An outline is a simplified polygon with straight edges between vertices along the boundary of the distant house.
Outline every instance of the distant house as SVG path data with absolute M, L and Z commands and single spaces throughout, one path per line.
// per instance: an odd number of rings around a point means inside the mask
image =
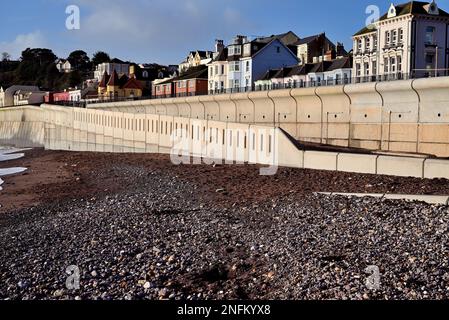
M 139 64 L 141 65 L 133 64 L 130 65 L 130 75 L 135 77 L 137 81 L 139 81 L 143 88 L 143 96 L 151 96 L 152 86 L 153 81 L 166 78 L 166 80 L 170 79 L 178 75 L 177 72 L 178 67 L 165 66 L 153 63 L 154 64 Z
M 308 74 L 308 80 L 312 86 L 331 85 L 337 85 L 346 84 L 350 83 L 352 76 L 352 58 L 348 57 L 343 57 L 345 58 L 336 59 L 332 61 L 324 61 L 317 64 Z
M 206 66 L 199 66 L 190 69 L 186 72 L 178 77 L 173 78 L 153 85 L 153 98 L 179 97 L 188 96 L 202 95 L 206 95 L 208 92 L 208 70 Z
M 118 74 L 119 78 L 120 77 L 124 75 L 128 77 L 130 76 L 129 67 L 130 69 L 130 64 L 122 61 L 122 60 L 115 58 L 109 62 L 103 63 L 96 66 L 96 69 L 94 73 L 94 78 L 98 80 L 100 82 L 102 79 L 104 74 L 107 73 L 108 75 L 112 75 L 114 71 Z
M 43 103 L 46 92 L 41 91 L 37 86 L 11 86 L 5 90 L 2 88 L 0 88 L 0 107 L 9 107 L 23 105 L 34 105 Z
M 341 57 L 347 56 L 347 52 L 344 48 L 343 44 L 339 43 L 336 45 L 330 40 L 327 37 L 325 33 L 319 34 L 303 38 L 296 42 L 298 59 L 299 59 L 299 64 L 317 63 L 323 61 L 329 61 Z
M 294 45 L 299 39 L 293 32 L 288 32 L 283 34 L 266 37 L 260 37 L 250 41 L 248 37 L 239 35 L 235 37 L 232 43 L 226 47 L 227 53 L 223 48 L 211 62 L 209 65 L 209 92 L 213 93 L 217 92 L 230 91 L 235 92 L 251 90 L 256 80 L 262 78 L 268 70 L 293 65 L 298 63 Z
M 72 67 L 69 61 L 65 59 L 58 59 L 56 62 L 56 67 L 60 73 L 69 73 L 72 71 Z
M 224 40 L 216 40 L 215 52 L 211 61 L 208 65 L 209 69 L 208 80 L 209 78 L 209 92 L 217 94 L 220 93 L 224 93 L 227 87 L 228 79 L 227 80 L 228 70 L 228 49 L 224 47 Z
M 315 63 L 285 67 L 280 69 L 274 69 L 270 70 L 261 78 L 256 83 L 256 90 L 266 90 L 286 88 L 297 88 L 328 85 L 339 85 L 349 83 L 352 75 L 352 61 L 351 57 L 342 57 L 344 58 L 335 59 L 331 61 L 323 61 Z
M 122 98 L 130 99 L 142 97 L 143 88 L 140 82 L 133 76 L 129 77 L 124 74 L 120 77 L 114 69 L 111 76 L 106 72 L 104 73 L 101 81 L 98 87 L 98 98 L 106 100 L 111 99 L 124 99 Z
M 198 50 L 196 51 L 191 51 L 187 57 L 183 62 L 179 64 L 179 72 L 181 73 L 185 72 L 190 69 L 196 67 L 203 65 L 207 65 L 212 59 L 212 57 L 213 53 L 209 51 L 204 51 Z

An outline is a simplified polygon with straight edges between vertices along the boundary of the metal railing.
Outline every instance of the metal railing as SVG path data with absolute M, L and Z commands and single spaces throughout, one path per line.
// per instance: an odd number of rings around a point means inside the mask
M 413 79 L 449 76 L 449 70 L 445 69 L 422 69 L 424 70 L 416 69 L 412 74 L 399 72 L 382 75 L 372 76 L 364 76 L 349 78 L 327 79 L 316 79 L 309 81 L 297 81 L 278 83 L 255 85 L 244 87 L 227 88 L 210 90 L 207 92 L 194 93 L 168 94 L 127 98 L 121 97 L 109 97 L 94 99 L 90 99 L 86 101 L 63 101 L 53 102 L 52 104 L 69 107 L 85 108 L 89 105 L 116 102 L 121 102 L 147 100 L 193 96 L 197 96 L 254 92 L 302 88 L 306 88 L 326 86 L 331 86 L 377 82 L 381 82 Z

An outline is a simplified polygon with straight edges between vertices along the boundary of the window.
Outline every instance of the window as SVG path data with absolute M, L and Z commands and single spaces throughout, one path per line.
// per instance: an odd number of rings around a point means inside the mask
M 372 73 L 373 75 L 377 75 L 377 63 L 378 62 L 374 61 L 372 63 Z
M 358 38 L 357 43 L 358 52 L 361 52 L 362 48 L 362 41 L 363 40 L 359 39 Z
M 276 47 L 276 52 L 279 53 L 281 52 L 281 47 L 279 46 Z
M 398 72 L 402 72 L 402 58 L 403 57 L 399 56 L 397 58 L 397 68 Z
M 390 59 L 386 58 L 384 60 L 384 73 L 389 73 L 389 60 Z
M 145 78 L 148 78 L 149 74 L 148 71 L 143 71 L 142 75 L 144 79 Z
M 235 79 L 234 82 L 234 88 L 239 88 L 240 87 L 240 83 L 239 79 Z
M 376 35 L 374 36 L 373 37 L 374 42 L 373 40 L 374 43 L 374 50 L 377 50 L 378 46 L 378 39 Z
M 426 43 L 429 44 L 434 44 L 435 41 L 434 36 L 435 31 L 435 27 L 432 26 L 428 26 L 426 29 L 426 37 L 425 35 Z
M 403 29 L 401 28 L 400 27 L 398 31 L 399 37 L 399 43 L 403 43 L 403 38 L 404 34 L 403 33 Z
M 246 72 L 250 72 L 250 63 L 248 60 L 246 63 Z
M 392 44 L 396 44 L 397 42 L 397 30 L 393 30 L 392 33 Z
M 356 63 L 356 76 L 359 77 L 361 76 L 361 67 L 360 63 Z
M 370 39 L 371 38 L 367 37 L 365 39 L 365 51 L 369 51 L 370 49 Z
M 240 70 L 240 65 L 239 61 L 233 61 L 235 62 L 231 62 L 229 66 L 230 69 L 228 70 L 231 72 L 239 72 Z
M 228 48 L 229 52 L 229 56 L 237 55 L 241 55 L 241 46 L 231 46 Z
M 368 62 L 364 63 L 364 69 L 365 69 L 364 71 L 365 75 L 369 75 L 370 73 L 370 67 Z
M 225 73 L 225 65 L 222 65 L 221 68 L 221 74 L 224 75 Z
M 210 77 L 213 77 L 214 76 L 213 67 L 210 67 L 209 70 Z
M 390 43 L 390 31 L 386 31 L 385 36 L 385 45 L 391 44 Z
M 395 73 L 396 71 L 396 59 L 395 57 L 391 57 L 390 60 L 390 69 L 391 73 Z
M 217 64 L 215 67 L 215 74 L 218 75 L 219 73 L 219 67 Z

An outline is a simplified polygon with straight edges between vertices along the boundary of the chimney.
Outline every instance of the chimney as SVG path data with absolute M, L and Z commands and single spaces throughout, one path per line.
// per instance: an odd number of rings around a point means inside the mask
M 218 40 L 218 38 L 215 42 L 215 52 L 221 52 L 224 48 L 224 41 L 222 40 Z
M 344 56 L 344 53 L 345 51 L 343 43 L 339 42 L 337 42 L 336 51 L 336 56 L 339 57 Z

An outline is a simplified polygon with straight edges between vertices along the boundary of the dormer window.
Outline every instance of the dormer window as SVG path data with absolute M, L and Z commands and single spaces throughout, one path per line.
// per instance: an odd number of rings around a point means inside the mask
M 437 15 L 439 14 L 439 10 L 438 6 L 435 1 L 431 1 L 433 2 L 429 4 L 427 10 L 428 13 L 432 15 Z
M 396 17 L 397 13 L 396 12 L 396 6 L 395 8 L 394 4 L 391 4 L 390 8 L 388 12 L 388 18 L 391 18 Z

